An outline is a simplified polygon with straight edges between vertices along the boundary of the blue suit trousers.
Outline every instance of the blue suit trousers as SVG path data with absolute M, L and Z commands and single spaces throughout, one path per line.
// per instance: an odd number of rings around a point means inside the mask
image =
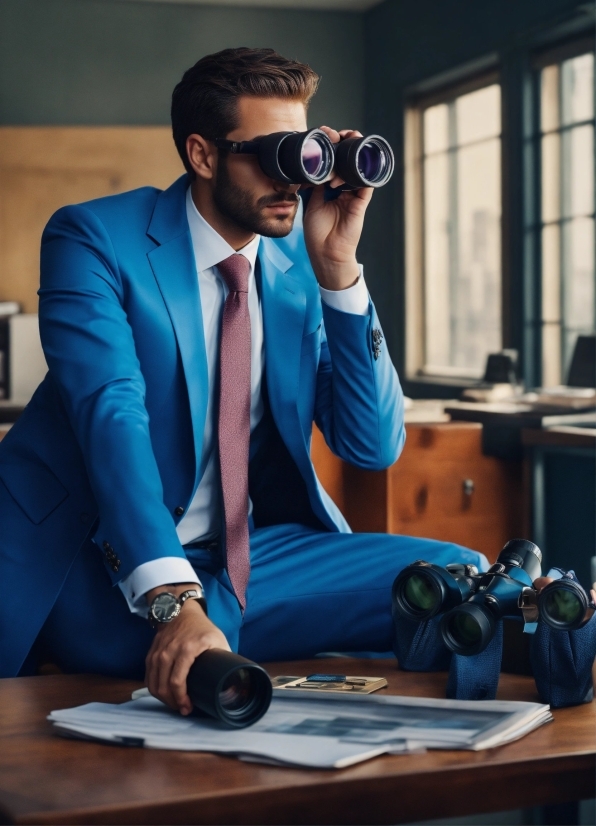
M 419 558 L 443 566 L 451 562 L 467 562 L 486 570 L 485 556 L 451 543 L 399 535 L 322 532 L 293 523 L 256 529 L 251 533 L 251 573 L 244 616 L 234 595 L 220 554 L 202 550 L 189 552 L 189 556 L 206 590 L 210 619 L 224 632 L 233 650 L 260 662 L 308 658 L 328 650 L 384 652 L 393 648 L 393 626 L 391 614 L 391 585 L 400 569 Z M 146 620 L 131 613 L 119 588 L 114 587 L 97 551 L 87 542 L 80 550 L 22 673 L 35 668 L 34 657 L 47 657 L 67 672 L 96 673 L 143 680 L 145 659 L 154 635 Z

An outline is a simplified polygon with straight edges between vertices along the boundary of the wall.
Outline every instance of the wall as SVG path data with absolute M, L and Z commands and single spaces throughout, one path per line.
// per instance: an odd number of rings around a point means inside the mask
M 0 0 L 0 124 L 73 125 L 168 124 L 171 91 L 184 70 L 204 55 L 231 46 L 271 46 L 283 54 L 310 63 L 322 77 L 321 89 L 311 107 L 310 122 L 359 128 L 363 118 L 363 16 L 352 13 L 236 8 L 166 3 L 144 3 L 121 0 Z
M 504 270 L 511 285 L 507 298 L 513 305 L 511 329 L 506 330 L 507 346 L 521 346 L 523 335 L 522 281 L 523 259 L 522 229 L 521 154 L 523 61 L 530 48 L 537 47 L 557 31 L 559 36 L 581 29 L 594 30 L 587 12 L 593 9 L 593 4 L 569 0 L 420 0 L 414 2 L 387 0 L 365 14 L 365 122 L 367 131 L 381 133 L 391 141 L 396 154 L 398 172 L 392 185 L 376 193 L 362 243 L 362 257 L 367 266 L 367 281 L 375 296 L 389 345 L 399 369 L 403 372 L 405 325 L 404 298 L 403 167 L 403 107 L 409 90 L 427 80 L 467 63 L 493 56 L 510 79 L 509 88 L 514 92 L 504 102 L 503 120 L 509 125 L 515 146 L 509 146 L 509 174 L 503 202 L 510 220 L 515 225 L 509 235 L 513 242 L 505 251 Z M 416 388 L 409 385 L 408 390 L 415 394 Z

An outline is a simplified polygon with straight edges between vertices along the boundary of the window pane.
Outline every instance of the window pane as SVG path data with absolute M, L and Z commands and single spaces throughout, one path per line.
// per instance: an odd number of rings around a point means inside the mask
M 542 329 L 542 385 L 546 387 L 551 387 L 556 386 L 562 383 L 561 366 L 561 328 L 559 324 L 545 324 Z
M 457 143 L 459 145 L 486 138 L 498 136 L 501 130 L 500 87 L 497 83 L 474 92 L 462 96 L 456 99 Z
M 594 83 L 593 79 L 594 61 L 593 52 L 563 62 L 561 68 L 561 83 L 562 119 L 564 124 L 568 124 L 591 119 L 594 115 Z
M 446 103 L 427 108 L 424 113 L 423 133 L 424 137 L 424 153 L 427 154 L 439 151 L 445 151 L 448 147 L 448 106 Z
M 542 319 L 546 322 L 560 322 L 561 314 L 560 267 L 560 228 L 558 224 L 552 224 L 543 228 L 542 233 Z
M 541 74 L 541 129 L 543 132 L 555 130 L 559 127 L 559 65 L 553 65 L 545 68 Z
M 461 149 L 457 157 L 458 178 L 457 195 L 458 229 L 456 241 L 458 265 L 454 274 L 451 298 L 453 324 L 452 365 L 470 368 L 483 367 L 487 353 L 501 349 L 500 241 L 500 140 L 495 140 Z
M 449 218 L 448 155 L 444 153 L 427 159 L 425 163 L 424 193 L 425 241 L 424 247 L 425 261 L 425 297 L 426 363 L 441 367 L 449 365 L 450 349 L 449 250 Z
M 594 131 L 592 125 L 586 125 L 564 132 L 562 136 L 563 144 L 562 160 L 563 198 L 562 208 L 564 217 L 593 214 L 594 208 L 594 154 L 593 137 Z
M 552 133 L 543 137 L 541 144 L 542 158 L 542 222 L 548 222 L 558 220 L 560 216 L 560 133 Z
M 564 315 L 565 327 L 577 330 L 590 331 L 594 326 L 594 220 L 587 218 L 579 218 L 563 225 L 563 271 Z

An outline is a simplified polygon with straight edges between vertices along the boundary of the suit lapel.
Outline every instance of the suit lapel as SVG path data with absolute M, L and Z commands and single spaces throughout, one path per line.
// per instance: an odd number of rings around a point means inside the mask
M 199 288 L 191 237 L 186 216 L 185 195 L 188 184 L 188 176 L 183 176 L 159 196 L 147 234 L 160 245 L 148 253 L 149 262 L 168 310 L 178 343 L 188 390 L 194 438 L 195 460 L 195 490 L 203 470 L 200 466 L 208 397 L 208 372 Z
M 306 456 L 304 439 L 298 418 L 297 397 L 300 365 L 301 343 L 303 333 L 306 304 L 305 293 L 296 280 L 287 272 L 293 264 L 271 239 L 263 238 L 259 251 L 259 259 L 261 270 L 261 297 L 263 316 L 267 386 L 272 414 L 278 429 L 295 460 L 301 467 Z

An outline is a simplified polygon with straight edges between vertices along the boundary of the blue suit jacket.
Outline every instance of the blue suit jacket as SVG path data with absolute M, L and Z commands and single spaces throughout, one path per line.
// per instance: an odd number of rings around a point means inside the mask
M 49 371 L 26 410 L 0 445 L 0 578 L 4 594 L 0 606 L 0 675 L 16 674 L 52 606 L 81 543 L 93 535 L 114 585 L 139 565 L 161 556 L 184 556 L 176 531 L 176 509 L 188 507 L 203 472 L 200 461 L 207 402 L 207 368 L 197 276 L 185 208 L 186 175 L 164 192 L 149 187 L 59 210 L 45 228 L 41 249 L 40 331 Z M 265 339 L 266 376 L 271 414 L 281 437 L 305 485 L 313 515 L 330 531 L 349 531 L 346 521 L 318 482 L 310 458 L 311 426 L 315 419 L 333 452 L 349 462 L 367 469 L 385 468 L 397 459 L 404 440 L 402 395 L 395 371 L 384 346 L 375 360 L 372 333 L 379 325 L 373 306 L 366 317 L 342 313 L 322 304 L 299 224 L 286 239 L 262 238 L 258 256 Z M 120 565 L 105 555 L 104 542 L 111 547 Z

